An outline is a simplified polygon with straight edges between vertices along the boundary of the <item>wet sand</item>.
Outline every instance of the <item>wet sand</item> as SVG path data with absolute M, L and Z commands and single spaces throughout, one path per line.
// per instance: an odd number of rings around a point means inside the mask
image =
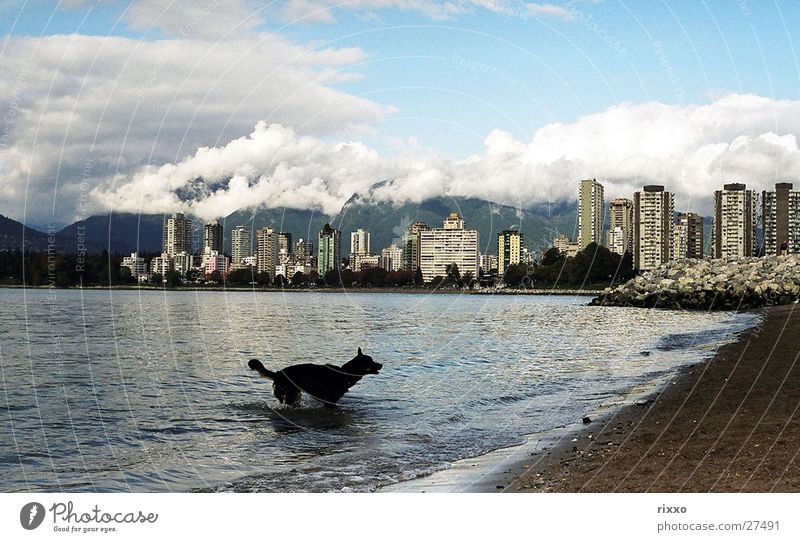
M 758 327 L 744 333 L 738 341 L 720 349 L 710 361 L 686 368 L 649 400 L 626 406 L 581 428 L 513 466 L 493 481 L 498 491 L 545 492 L 800 492 L 800 326 L 800 304 L 765 309 L 766 317 Z

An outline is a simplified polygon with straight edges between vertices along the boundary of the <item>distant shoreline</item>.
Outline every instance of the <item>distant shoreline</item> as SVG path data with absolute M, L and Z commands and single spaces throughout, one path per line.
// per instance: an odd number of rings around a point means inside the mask
M 598 296 L 603 290 L 587 289 L 499 289 L 463 290 L 459 289 L 389 288 L 363 288 L 355 287 L 346 289 L 325 287 L 317 288 L 258 288 L 242 286 L 214 286 L 169 288 L 154 286 L 123 285 L 103 286 L 96 285 L 62 288 L 46 285 L 37 286 L 5 284 L 0 287 L 10 289 L 55 290 L 63 291 L 76 290 L 148 291 L 191 292 L 221 292 L 286 293 L 305 293 L 346 294 L 359 293 L 382 294 L 391 293 L 451 295 L 455 294 L 474 295 L 534 295 L 539 296 L 556 295 Z

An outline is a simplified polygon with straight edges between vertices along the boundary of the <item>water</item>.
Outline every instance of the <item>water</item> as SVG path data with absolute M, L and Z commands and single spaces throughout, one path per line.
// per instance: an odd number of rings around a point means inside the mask
M 523 441 L 524 435 L 576 422 L 584 413 L 614 400 L 632 388 L 664 377 L 681 364 L 698 362 L 739 331 L 755 323 L 756 316 L 584 306 L 588 299 L 572 297 L 295 293 L 33 290 L 0 290 L 0 324 L 0 425 L 0 491 L 365 491 L 448 467 L 449 462 Z M 353 357 L 359 345 L 385 367 L 378 376 L 366 376 L 331 411 L 306 398 L 299 407 L 281 407 L 271 394 L 271 385 L 246 368 L 248 358 L 257 356 L 272 370 L 299 362 L 341 363 Z

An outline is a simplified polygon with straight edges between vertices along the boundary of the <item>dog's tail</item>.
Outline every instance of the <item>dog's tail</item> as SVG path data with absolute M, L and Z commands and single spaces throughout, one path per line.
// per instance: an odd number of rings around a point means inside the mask
M 248 365 L 250 369 L 258 371 L 261 376 L 265 378 L 274 379 L 275 373 L 265 368 L 263 364 L 257 359 L 249 359 Z

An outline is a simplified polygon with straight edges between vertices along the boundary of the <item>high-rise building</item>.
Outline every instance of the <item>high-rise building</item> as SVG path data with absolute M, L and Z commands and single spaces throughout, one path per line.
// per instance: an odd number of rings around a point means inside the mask
M 503 275 L 509 266 L 518 264 L 522 262 L 523 236 L 521 232 L 514 230 L 506 230 L 498 234 L 497 251 L 497 265 L 498 275 Z
M 281 232 L 278 234 L 279 250 L 279 255 L 287 255 L 291 254 L 293 249 L 292 240 L 292 234 L 288 232 Z
M 385 248 L 381 251 L 379 266 L 388 271 L 398 271 L 402 268 L 403 260 L 403 250 L 394 243 Z
M 793 184 L 784 182 L 775 184 L 775 191 L 762 191 L 762 218 L 764 255 L 795 254 L 800 253 L 800 191 L 793 190 Z
M 256 231 L 256 239 L 257 271 L 260 273 L 267 273 L 271 277 L 275 277 L 276 267 L 279 263 L 279 246 L 278 233 L 272 227 L 264 227 Z
M 674 195 L 664 190 L 664 186 L 656 185 L 643 186 L 643 190 L 634 194 L 634 266 L 641 270 L 649 270 L 654 269 L 673 258 L 672 249 L 674 242 Z
M 704 240 L 703 233 L 703 217 L 696 213 L 679 213 L 674 228 L 673 258 L 703 258 L 703 253 Z
M 252 237 L 251 230 L 243 225 L 240 225 L 233 229 L 231 236 L 231 260 L 232 268 L 236 269 L 243 265 L 243 260 L 253 255 L 252 246 Z
M 357 254 L 360 255 L 364 255 L 371 254 L 371 237 L 370 232 L 360 228 L 351 233 L 351 239 L 350 254 L 353 255 Z
M 330 224 L 325 224 L 318 237 L 318 248 L 317 269 L 320 276 L 324 276 L 328 271 L 340 269 L 341 261 L 341 232 L 331 227 Z
M 626 252 L 633 252 L 633 234 L 634 230 L 633 223 L 633 201 L 623 198 L 618 198 L 610 201 L 609 206 L 609 227 L 607 245 L 610 251 L 622 255 Z
M 722 190 L 715 191 L 714 222 L 712 229 L 712 244 L 715 258 L 736 258 L 753 256 L 755 252 L 755 208 L 753 190 L 747 190 L 745 184 L 737 183 L 725 184 Z
M 587 179 L 580 182 L 578 202 L 578 226 L 579 232 L 578 241 L 582 249 L 593 242 L 599 245 L 603 243 L 602 237 L 604 226 L 604 187 L 594 179 Z
M 203 246 L 203 252 L 214 252 L 223 253 L 223 226 L 216 220 L 204 225 Z
M 409 271 L 415 272 L 420 266 L 420 232 L 430 230 L 429 226 L 423 222 L 418 221 L 409 226 L 403 236 L 402 242 L 403 254 L 403 269 Z
M 186 219 L 182 213 L 176 213 L 164 220 L 163 229 L 163 252 L 171 257 L 182 252 L 192 254 L 192 220 Z
M 307 258 L 313 256 L 313 243 L 307 240 L 301 238 L 293 244 L 293 253 L 298 257 L 302 257 Z
M 473 278 L 478 278 L 479 262 L 479 236 L 477 230 L 467 230 L 463 220 L 458 213 L 451 213 L 444 221 L 443 228 L 420 231 L 420 267 L 424 281 L 429 282 L 438 276 L 446 277 L 448 265 L 456 264 L 462 278 L 470 273 Z

